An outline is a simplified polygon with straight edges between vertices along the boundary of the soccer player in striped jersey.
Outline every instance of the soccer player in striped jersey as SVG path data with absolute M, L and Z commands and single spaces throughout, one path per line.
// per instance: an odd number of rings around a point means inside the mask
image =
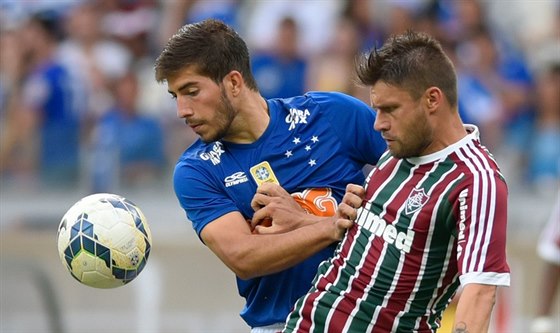
M 297 302 L 286 323 L 285 332 L 436 332 L 441 316 L 457 289 L 462 285 L 462 294 L 458 303 L 454 324 L 454 332 L 486 332 L 488 328 L 498 286 L 510 286 L 510 272 L 506 259 L 507 185 L 494 158 L 480 142 L 478 128 L 462 123 L 457 106 L 456 74 L 452 63 L 435 39 L 426 34 L 409 31 L 393 36 L 379 49 L 373 51 L 357 66 L 360 82 L 370 87 L 371 104 L 377 111 L 375 127 L 387 142 L 388 148 L 366 180 L 366 193 L 354 225 L 347 232 L 334 257 L 320 266 L 311 290 Z M 273 225 L 277 218 L 272 213 Z

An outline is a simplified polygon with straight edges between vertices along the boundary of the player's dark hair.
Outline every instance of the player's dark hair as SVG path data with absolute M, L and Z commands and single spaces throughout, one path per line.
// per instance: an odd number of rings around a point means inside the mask
M 250 68 L 250 58 L 248 48 L 243 39 L 230 27 L 218 20 L 210 19 L 196 23 L 185 25 L 178 30 L 169 40 L 165 47 L 155 62 L 155 79 L 161 83 L 185 68 L 191 66 L 201 75 L 208 77 L 216 83 L 220 83 L 225 76 L 233 70 L 239 71 L 248 87 L 253 90 L 257 90 L 257 85 Z
M 451 106 L 457 106 L 457 76 L 452 62 L 443 50 L 442 46 L 436 39 L 425 33 L 416 32 L 408 29 L 405 33 L 398 35 L 392 35 L 380 49 L 376 48 L 362 58 L 357 65 L 357 74 L 359 81 L 363 84 L 371 86 L 378 81 L 382 81 L 388 84 L 402 87 L 410 93 L 412 97 L 416 99 L 420 98 L 427 88 L 435 86 L 441 89 Z

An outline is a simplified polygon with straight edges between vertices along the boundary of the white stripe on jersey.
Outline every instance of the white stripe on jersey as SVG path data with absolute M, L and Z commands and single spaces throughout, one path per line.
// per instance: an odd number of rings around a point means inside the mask
M 340 294 L 340 295 L 332 305 L 326 317 L 325 326 L 327 329 L 330 325 L 331 321 L 336 309 L 345 296 L 344 295 L 350 292 L 352 284 L 357 275 L 353 275 L 355 276 L 350 277 L 348 281 L 348 285 L 347 289 Z M 361 256 L 360 262 L 355 268 L 356 274 L 360 274 L 359 273 L 366 261 L 367 256 Z M 352 253 L 352 251 L 357 242 L 356 240 L 361 236 L 362 231 L 366 229 L 361 228 L 356 232 L 354 241 L 348 253 Z M 368 253 L 370 248 L 371 248 L 372 242 L 368 242 L 364 249 L 364 253 Z M 336 280 L 335 285 L 339 280 L 341 275 L 340 273 Z M 345 261 L 344 267 L 348 261 Z M 373 275 L 376 276 L 377 271 Z M 346 325 L 347 324 L 351 321 L 347 321 Z M 372 281 L 374 280 L 372 277 Z M 309 331 L 313 331 L 312 329 Z
M 413 177 L 414 171 L 420 166 L 416 165 L 410 169 L 409 175 L 393 193 L 393 194 L 385 203 L 379 216 L 382 219 L 386 211 L 386 207 L 393 201 L 394 197 L 398 195 L 409 179 Z M 370 282 L 366 287 L 362 295 L 356 303 L 360 303 L 366 299 L 369 291 L 373 285 L 374 282 L 381 265 L 382 260 L 378 260 L 374 272 L 373 277 Z M 399 160 L 392 171 L 391 176 L 387 178 L 383 184 L 377 188 L 375 193 L 370 198 L 375 198 L 384 187 L 388 181 L 392 180 L 399 169 L 404 160 Z M 376 322 L 380 307 L 377 307 L 373 317 L 367 330 L 369 333 L 373 328 L 372 323 Z M 389 244 L 385 242 L 382 252 L 378 258 L 383 258 Z M 358 276 L 354 275 L 349 282 L 347 292 L 349 292 L 351 288 L 353 279 Z M 358 311 L 359 307 L 355 306 L 350 316 L 352 318 Z M 329 312 L 329 318 L 336 308 L 334 305 Z M 348 330 L 348 325 L 352 323 L 350 319 L 346 323 L 345 330 Z M 390 290 L 394 289 L 395 279 L 393 279 L 393 283 L 391 286 Z M 403 205 L 397 215 L 397 217 L 405 206 Z M 399 266 L 402 266 L 403 260 L 399 260 Z M 374 241 L 369 241 L 368 248 L 373 242 Z M 359 274 L 360 270 L 356 268 L 356 273 Z M 386 306 L 386 300 L 384 300 L 383 306 Z M 398 275 L 401 270 L 397 270 L 396 274 Z M 359 264 L 361 269 L 363 261 Z M 368 255 L 363 255 L 364 260 Z M 339 301 L 338 299 L 335 305 L 338 305 Z M 370 215 L 370 212 L 366 213 Z
M 382 305 L 379 307 L 377 307 L 372 322 L 376 322 L 378 316 L 381 309 L 386 307 L 393 293 L 400 278 L 404 264 L 406 260 L 406 255 L 401 252 L 398 266 L 393 277 L 393 280 L 390 287 L 385 296 Z M 423 184 L 432 172 L 437 169 L 441 161 L 442 160 L 435 162 L 430 171 L 426 172 L 422 178 L 422 179 L 417 182 L 416 188 L 418 188 L 420 184 Z M 420 209 L 414 213 L 410 220 L 409 229 L 413 227 L 416 221 L 418 216 L 422 210 Z M 435 182 L 431 188 L 428 193 L 428 197 L 432 193 L 436 186 L 440 182 Z M 397 217 L 401 215 L 402 211 L 406 206 L 406 200 L 405 203 L 397 212 L 396 215 Z M 398 316 L 393 323 L 393 330 L 396 328 L 394 324 L 398 322 Z M 416 167 L 411 168 L 411 173 L 413 173 L 413 170 L 419 167 L 419 165 L 414 166 Z M 430 232 L 434 225 L 430 223 Z M 431 232 L 428 233 L 428 238 L 431 238 Z M 441 177 L 440 181 L 444 179 L 446 177 Z M 423 272 L 419 272 L 421 276 Z M 418 285 L 418 279 L 416 283 Z M 403 186 L 405 183 L 403 181 Z
M 482 240 L 483 234 L 486 229 L 487 218 L 486 217 L 486 213 L 488 202 L 487 202 L 489 187 L 489 181 L 486 172 L 482 170 L 487 170 L 482 165 L 475 151 L 474 143 L 470 142 L 465 148 L 466 153 L 475 164 L 481 179 L 482 194 L 480 198 L 480 207 L 478 215 L 473 215 L 473 217 L 477 217 L 479 225 L 474 246 L 471 262 L 469 267 L 470 271 L 478 271 L 477 263 L 484 262 L 485 258 L 481 258 L 481 248 L 483 245 Z M 467 150 L 470 148 L 474 150 Z M 473 197 L 473 199 L 477 197 Z
M 464 176 L 464 173 L 462 173 L 451 182 L 448 183 L 441 196 L 440 195 L 432 213 L 428 235 L 433 236 L 433 230 L 436 224 L 436 220 L 438 211 L 438 207 L 442 204 L 443 197 L 457 182 L 461 181 Z M 447 272 L 450 257 L 453 250 L 454 239 L 451 236 L 448 246 L 444 263 L 441 270 L 437 285 L 434 289 L 433 296 L 436 295 L 443 283 L 443 279 Z M 432 238 L 431 236 L 426 242 L 423 254 L 422 263 L 422 267 L 425 267 L 427 260 Z M 432 308 L 435 303 L 434 297 L 431 298 L 426 308 L 426 315 L 432 315 Z M 405 308 L 403 314 L 409 309 L 414 299 L 415 293 L 413 293 L 409 299 Z M 416 291 L 422 281 L 424 271 L 421 271 L 417 279 L 415 286 Z M 457 168 L 457 164 L 454 164 L 451 170 L 442 176 L 442 179 Z M 441 299 L 450 286 L 449 284 L 437 299 Z M 416 320 L 415 329 L 419 328 L 421 317 Z
M 489 170 L 485 174 L 487 173 L 490 184 L 490 197 L 488 217 L 487 221 L 488 221 L 485 232 L 485 238 L 482 245 L 481 255 L 481 259 L 478 266 L 477 271 L 483 271 L 489 244 L 492 233 L 494 222 L 496 202 L 497 192 L 497 186 L 495 180 L 494 173 L 490 170 L 493 170 L 488 161 L 485 155 L 478 149 L 477 150 L 475 146 L 474 153 L 478 155 L 482 161 L 484 165 L 484 170 Z M 473 141 L 468 145 L 474 145 Z
M 457 152 L 458 156 L 462 159 L 473 174 L 473 186 L 471 214 L 471 224 L 469 230 L 469 238 L 463 260 L 462 272 L 470 272 L 482 270 L 486 259 L 487 244 L 482 243 L 482 236 L 485 231 L 490 234 L 493 226 L 493 221 L 486 217 L 486 211 L 489 195 L 491 200 L 490 212 L 492 219 L 494 215 L 496 185 L 493 177 L 489 177 L 489 171 L 490 167 L 487 163 L 484 168 L 479 160 L 479 158 L 486 162 L 484 156 L 480 157 L 481 153 L 474 145 L 474 142 L 470 142 L 465 148 L 464 154 L 462 149 Z M 479 187 L 482 187 L 483 193 L 478 197 Z M 491 236 L 487 235 L 486 241 Z M 486 170 L 481 173 L 480 170 Z
M 386 201 L 382 208 L 380 215 L 379 213 L 379 218 L 383 219 L 387 211 L 387 207 L 391 204 L 396 196 L 400 195 L 402 190 L 410 179 L 414 176 L 414 171 L 419 168 L 420 165 L 416 165 L 410 168 L 409 174 L 407 178 L 399 185 L 393 193 Z M 395 168 L 389 179 L 392 179 L 395 173 L 399 170 L 401 165 L 403 161 L 401 159 Z M 401 212 L 405 208 L 406 204 L 405 203 L 396 213 L 396 217 L 400 216 Z M 384 184 L 378 188 L 378 191 L 382 190 L 385 186 L 385 182 Z M 398 223 L 398 220 L 393 223 L 394 224 Z M 376 198 L 373 195 L 372 198 Z
M 422 255 L 422 262 L 421 267 L 425 267 L 428 259 L 429 250 L 433 236 L 433 230 L 436 225 L 436 220 L 438 209 L 442 202 L 443 196 L 452 187 L 462 178 L 463 174 L 461 173 L 456 179 L 448 184 L 440 196 L 439 196 L 432 212 L 429 229 L 427 233 L 426 243 Z M 399 323 L 400 319 L 410 308 L 418 290 L 423 277 L 425 270 L 419 270 L 413 291 L 410 295 L 405 307 L 396 317 L 393 323 L 392 331 L 395 331 Z M 446 177 L 457 169 L 457 164 L 454 164 L 450 169 L 440 177 L 439 181 L 434 183 L 428 193 L 430 197 L 436 187 L 446 179 Z M 422 210 L 418 210 L 411 219 L 411 224 L 409 228 L 413 227 L 417 220 L 419 214 Z M 441 287 L 441 282 L 447 270 L 445 268 L 441 273 L 436 291 Z M 432 171 L 437 169 L 441 161 L 437 161 L 432 169 Z M 430 173 L 426 173 L 424 178 L 426 179 Z M 446 258 L 450 256 L 449 249 Z M 419 183 L 419 184 L 423 183 L 424 179 Z M 444 265 L 447 266 L 447 260 Z
M 468 158 L 462 153 L 462 149 L 456 150 L 456 152 L 460 159 L 465 162 L 465 164 L 470 170 L 473 177 L 473 193 L 471 194 L 473 198 L 472 202 L 471 213 L 471 221 L 476 215 L 478 200 L 474 200 L 478 196 L 480 183 L 479 180 L 479 174 L 476 169 L 473 165 L 472 161 Z M 468 272 L 470 268 L 468 265 L 469 261 L 469 257 L 471 252 L 471 247 L 474 247 L 474 242 L 473 238 L 476 233 L 476 223 L 471 222 L 469 228 L 469 236 L 465 248 L 463 262 L 461 272 Z

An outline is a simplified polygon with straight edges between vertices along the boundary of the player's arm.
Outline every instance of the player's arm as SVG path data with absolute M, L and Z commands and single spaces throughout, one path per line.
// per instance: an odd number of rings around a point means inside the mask
M 469 283 L 464 287 L 458 303 L 453 328 L 454 326 L 453 333 L 482 332 L 487 332 L 489 328 L 489 324 L 492 310 L 495 302 L 497 286 L 473 283 Z
M 275 273 L 290 267 L 300 262 L 336 241 L 340 240 L 346 229 L 352 225 L 352 221 L 356 216 L 355 208 L 361 205 L 361 197 L 352 193 L 347 193 L 343 202 L 339 205 L 338 214 L 332 217 L 318 217 L 305 213 L 298 207 L 287 208 L 284 212 L 293 209 L 292 221 L 298 228 L 286 227 L 285 232 L 270 234 L 254 234 L 250 226 L 239 212 L 231 212 L 220 217 L 207 225 L 201 232 L 201 236 L 206 245 L 240 278 L 245 279 Z
M 507 187 L 505 182 L 498 172 L 479 172 L 479 179 L 472 178 L 465 188 L 457 187 L 458 192 L 455 209 L 456 227 L 458 231 L 457 244 L 457 263 L 459 271 L 461 284 L 464 286 L 456 310 L 454 325 L 454 332 L 487 332 L 498 286 L 509 286 L 510 282 L 509 268 L 506 258 L 507 195 Z M 488 186 L 475 186 L 477 181 Z

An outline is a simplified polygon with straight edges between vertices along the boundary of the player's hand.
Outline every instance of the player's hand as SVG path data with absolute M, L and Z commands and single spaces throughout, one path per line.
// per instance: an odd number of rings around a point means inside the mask
M 352 227 L 353 223 L 357 217 L 357 209 L 362 206 L 365 195 L 365 189 L 361 186 L 354 184 L 348 184 L 346 188 L 346 192 L 341 203 L 339 205 L 337 211 L 336 218 L 334 222 L 335 228 L 335 238 L 339 240 L 342 239 L 347 229 Z
M 278 184 L 266 182 L 259 186 L 251 202 L 251 205 L 255 212 L 251 221 L 251 228 L 254 233 L 265 234 L 286 232 L 297 228 L 303 224 L 308 217 L 307 213 L 295 200 L 291 195 Z

